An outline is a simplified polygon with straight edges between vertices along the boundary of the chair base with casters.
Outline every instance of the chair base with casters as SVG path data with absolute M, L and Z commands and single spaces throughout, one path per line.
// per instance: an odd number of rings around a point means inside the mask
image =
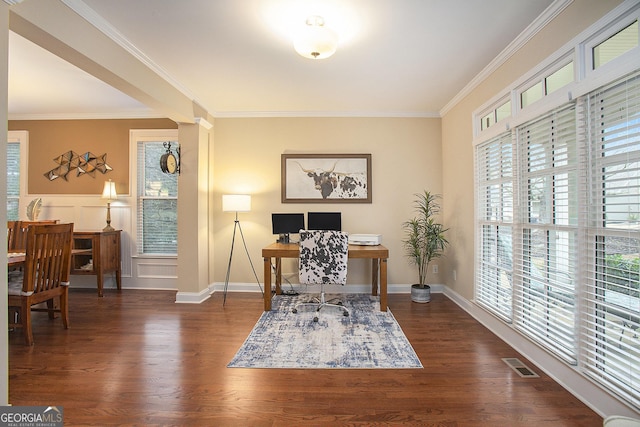
M 293 313 L 297 313 L 299 308 L 305 306 L 311 306 L 316 307 L 316 314 L 313 319 L 314 322 L 318 322 L 318 312 L 323 308 L 328 306 L 331 307 L 335 307 L 341 309 L 343 312 L 343 316 L 348 317 L 349 313 L 348 309 L 344 307 L 343 302 L 338 299 L 340 298 L 333 298 L 329 300 L 326 300 L 324 292 L 321 292 L 320 297 L 308 302 L 303 302 L 296 305 L 292 310 Z
M 324 284 L 333 284 L 346 285 L 348 249 L 348 234 L 340 231 L 330 230 L 300 230 L 299 257 L 299 278 L 300 284 L 313 285 L 321 285 L 320 297 L 311 302 L 305 302 L 296 305 L 292 312 L 297 313 L 299 307 L 310 305 L 316 307 L 316 314 L 313 320 L 317 323 L 319 311 L 325 307 L 330 306 L 336 307 L 342 310 L 344 316 L 349 316 L 349 312 L 337 298 L 326 301 L 324 289 Z

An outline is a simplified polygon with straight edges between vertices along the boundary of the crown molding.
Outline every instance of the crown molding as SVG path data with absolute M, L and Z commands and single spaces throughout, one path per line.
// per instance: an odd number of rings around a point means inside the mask
M 101 113 L 64 113 L 58 114 L 54 113 L 36 114 L 22 114 L 18 113 L 12 114 L 10 113 L 7 118 L 9 121 L 14 120 L 98 120 L 131 119 L 145 119 L 166 118 L 166 117 L 150 110 L 146 111 L 132 110 L 133 111 L 124 111 Z
M 212 113 L 213 118 L 440 118 L 439 112 L 395 112 L 391 111 L 367 112 L 349 112 L 311 111 L 262 111 L 246 112 L 222 112 Z
M 477 75 L 453 98 L 440 110 L 440 117 L 442 117 L 477 87 L 509 59 L 519 50 L 523 47 L 537 34 L 543 29 L 556 17 L 570 5 L 575 0 L 556 0 L 540 15 L 515 39 L 495 58 Z

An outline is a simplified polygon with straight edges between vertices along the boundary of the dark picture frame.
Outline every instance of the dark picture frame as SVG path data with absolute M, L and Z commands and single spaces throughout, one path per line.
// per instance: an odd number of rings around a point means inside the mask
M 281 154 L 281 203 L 372 203 L 371 172 L 371 154 Z

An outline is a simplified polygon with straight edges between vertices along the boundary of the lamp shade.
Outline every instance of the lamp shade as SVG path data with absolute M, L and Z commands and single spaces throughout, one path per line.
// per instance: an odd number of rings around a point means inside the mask
M 334 54 L 337 48 L 338 40 L 337 34 L 332 30 L 324 26 L 324 18 L 317 16 L 312 16 L 307 19 L 306 24 L 299 34 L 296 35 L 294 42 L 294 48 L 301 56 L 312 59 L 321 59 L 326 58 Z
M 110 180 L 108 180 L 108 181 L 104 183 L 104 187 L 103 192 L 101 197 L 104 199 L 108 199 L 109 201 L 117 199 L 117 194 L 116 190 L 115 183 Z
M 222 210 L 225 212 L 249 212 L 251 209 L 251 195 L 222 195 Z

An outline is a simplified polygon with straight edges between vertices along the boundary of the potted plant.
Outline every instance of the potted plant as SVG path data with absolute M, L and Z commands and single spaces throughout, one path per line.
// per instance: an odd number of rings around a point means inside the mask
M 422 193 L 417 195 L 414 204 L 417 216 L 403 223 L 403 228 L 406 233 L 406 238 L 403 242 L 405 253 L 409 259 L 410 263 L 417 265 L 419 283 L 412 285 L 411 292 L 412 301 L 416 302 L 425 303 L 430 301 L 430 286 L 426 284 L 426 280 L 429 264 L 432 260 L 441 256 L 448 243 L 445 234 L 447 230 L 435 220 L 441 209 L 437 200 L 441 197 L 426 190 Z

